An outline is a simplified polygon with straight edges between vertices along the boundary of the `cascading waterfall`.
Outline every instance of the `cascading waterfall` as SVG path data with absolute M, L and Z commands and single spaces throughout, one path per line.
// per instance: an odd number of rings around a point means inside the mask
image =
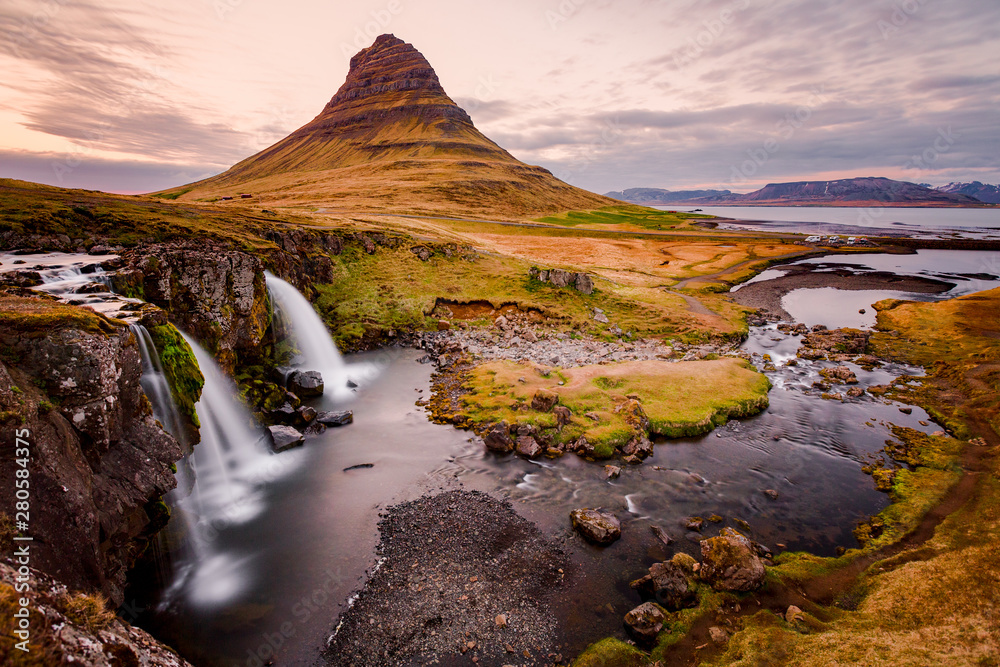
M 303 460 L 301 452 L 286 452 L 280 455 L 273 455 L 266 444 L 263 429 L 254 423 L 250 413 L 236 400 L 237 388 L 223 373 L 212 356 L 188 336 L 182 334 L 192 350 L 205 380 L 200 401 L 195 406 L 200 426 L 201 441 L 178 466 L 178 489 L 172 499 L 177 523 L 169 527 L 186 547 L 175 562 L 174 580 L 163 596 L 166 604 L 182 593 L 193 603 L 203 605 L 222 604 L 238 594 L 246 583 L 246 558 L 227 550 L 221 535 L 227 528 L 251 521 L 264 510 L 264 490 L 266 485 L 294 469 Z
M 311 304 L 294 286 L 266 271 L 266 284 L 276 309 L 276 315 L 282 320 L 302 358 L 300 367 L 318 371 L 324 376 L 324 382 L 327 387 L 343 387 L 347 380 L 346 366 L 324 323 Z
M 140 379 L 141 386 L 152 405 L 155 418 L 159 420 L 165 430 L 180 442 L 183 449 L 187 449 L 186 437 L 181 424 L 181 419 L 167 379 L 164 373 L 158 352 L 147 329 L 140 324 L 131 324 L 130 328 L 138 341 L 142 363 L 142 371 Z

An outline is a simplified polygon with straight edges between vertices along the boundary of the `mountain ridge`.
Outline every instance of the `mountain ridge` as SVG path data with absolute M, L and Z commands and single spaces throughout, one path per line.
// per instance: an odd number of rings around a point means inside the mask
M 965 194 L 940 191 L 904 181 L 897 181 L 882 177 L 860 177 L 827 181 L 801 181 L 769 184 L 758 190 L 747 194 L 727 193 L 682 199 L 669 199 L 669 204 L 723 206 L 809 205 L 820 206 L 868 206 L 872 205 L 903 206 L 984 206 L 983 202 Z M 642 203 L 628 198 L 621 200 L 633 203 Z M 626 189 L 622 194 L 632 192 Z
M 966 182 L 968 183 L 954 182 L 934 189 L 943 192 L 966 195 L 977 199 L 985 203 L 1000 204 L 1000 185 L 995 185 L 985 184 L 978 181 Z
M 157 194 L 185 200 L 219 199 L 249 193 L 258 203 L 262 198 L 270 205 L 322 204 L 364 211 L 379 210 L 462 213 L 481 212 L 512 216 L 577 209 L 593 209 L 617 203 L 560 181 L 545 168 L 524 164 L 475 128 L 472 118 L 447 95 L 430 63 L 413 46 L 387 33 L 352 58 L 346 81 L 314 119 L 271 146 L 238 163 L 222 174 Z

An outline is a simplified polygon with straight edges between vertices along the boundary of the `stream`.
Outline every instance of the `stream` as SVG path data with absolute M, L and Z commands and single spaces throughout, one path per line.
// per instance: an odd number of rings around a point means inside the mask
M 134 620 L 198 666 L 315 665 L 340 612 L 377 565 L 378 523 L 382 509 L 424 494 L 463 487 L 509 498 L 516 510 L 563 544 L 575 564 L 576 580 L 553 604 L 565 633 L 563 653 L 573 656 L 593 641 L 609 635 L 625 638 L 621 617 L 640 601 L 627 585 L 651 565 L 680 550 L 698 556 L 698 541 L 732 525 L 774 551 L 801 550 L 832 556 L 838 547 L 854 548 L 853 526 L 889 503 L 860 468 L 891 439 L 890 423 L 931 433 L 940 430 L 919 407 L 904 415 L 900 405 L 867 396 L 845 402 L 824 400 L 812 385 L 829 361 L 783 365 L 795 356 L 801 340 L 770 325 L 753 328 L 744 347 L 760 370 L 769 354 L 777 369 L 767 373 L 773 385 L 769 409 L 757 417 L 728 424 L 703 437 L 657 442 L 653 456 L 640 466 L 627 466 L 618 480 L 606 481 L 603 466 L 571 456 L 535 461 L 489 453 L 471 433 L 432 423 L 416 401 L 429 397 L 432 368 L 419 350 L 405 349 L 341 357 L 315 325 L 316 314 L 291 286 L 269 275 L 267 283 L 287 325 L 299 339 L 299 369 L 323 368 L 330 384 L 325 396 L 306 402 L 319 410 L 353 410 L 354 423 L 307 437 L 304 447 L 274 455 L 263 444 L 265 435 L 233 398 L 235 390 L 210 358 L 190 339 L 208 383 L 198 406 L 203 440 L 178 467 L 179 489 L 167 498 L 175 511 L 153 558 L 133 570 L 127 607 L 140 612 Z M 603 550 L 584 542 L 570 530 L 569 511 L 582 507 L 604 507 L 622 519 L 622 540 Z M 44 267 L 42 289 L 72 300 L 72 286 L 93 281 L 64 257 L 55 259 L 25 258 L 28 266 Z M 921 371 L 894 364 L 869 371 L 848 363 L 864 388 Z M 993 274 L 961 281 L 946 297 L 1000 283 Z M 849 323 L 854 304 L 821 308 L 833 327 Z M 694 533 L 683 528 L 685 518 L 718 514 L 724 521 Z M 156 364 L 147 363 L 149 393 L 164 392 L 155 380 Z M 668 548 L 654 538 L 651 527 L 660 527 L 675 540 Z M 864 255 L 837 262 L 887 262 L 883 256 Z M 917 257 L 925 269 L 937 256 Z M 803 300 L 816 310 L 816 299 Z

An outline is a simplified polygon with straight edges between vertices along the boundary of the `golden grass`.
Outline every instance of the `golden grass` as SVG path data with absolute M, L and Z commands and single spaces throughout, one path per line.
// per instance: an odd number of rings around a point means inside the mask
M 741 360 L 728 358 L 711 361 L 684 362 L 644 361 L 561 369 L 553 369 L 533 364 L 498 361 L 480 365 L 471 372 L 463 415 L 472 423 L 489 423 L 503 419 L 511 423 L 528 423 L 550 428 L 555 425 L 552 413 L 540 413 L 530 409 L 531 398 L 542 388 L 559 396 L 559 403 L 573 411 L 572 421 L 559 433 L 558 441 L 566 442 L 585 436 L 603 458 L 609 456 L 634 435 L 634 429 L 616 408 L 631 396 L 637 397 L 649 421 L 651 434 L 678 437 L 706 433 L 730 418 L 751 416 L 766 408 L 769 381 Z M 600 419 L 595 422 L 587 413 L 592 413 Z
M 55 329 L 66 328 L 80 329 L 92 333 L 111 334 L 126 323 L 112 319 L 89 309 L 66 305 L 50 299 L 20 297 L 0 292 L 0 325 L 27 337 L 43 336 Z

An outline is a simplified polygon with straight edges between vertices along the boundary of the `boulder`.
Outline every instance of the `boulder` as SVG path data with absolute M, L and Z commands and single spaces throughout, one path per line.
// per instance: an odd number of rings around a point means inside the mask
M 528 436 L 522 436 L 517 439 L 516 448 L 517 453 L 527 458 L 532 459 L 536 458 L 543 453 L 543 449 L 535 439 L 534 437 Z
M 314 408 L 307 406 L 302 406 L 296 411 L 299 415 L 301 423 L 308 424 L 315 420 L 318 414 Z
M 621 538 L 621 529 L 620 522 L 614 514 L 593 509 L 584 508 L 572 511 L 570 515 L 573 528 L 590 542 L 601 545 L 608 545 Z
M 572 274 L 564 270 L 558 269 L 554 269 L 549 272 L 549 282 L 553 285 L 559 287 L 568 287 L 572 279 Z
M 304 435 L 294 428 L 289 426 L 282 425 L 268 426 L 272 442 L 272 447 L 275 452 L 281 452 L 304 444 Z
M 500 453 L 508 453 L 514 450 L 515 444 L 509 433 L 509 424 L 505 421 L 501 421 L 491 427 L 483 437 L 484 443 L 488 450 Z
M 653 454 L 653 446 L 649 439 L 643 435 L 634 437 L 627 443 L 623 449 L 623 453 L 627 456 L 635 456 L 641 459 L 645 459 Z
M 317 414 L 315 421 L 326 426 L 341 426 L 349 424 L 353 422 L 353 411 L 335 411 L 331 412 L 321 412 Z
M 604 324 L 608 324 L 610 321 L 606 315 L 602 313 L 594 313 L 593 318 L 596 322 Z
M 575 275 L 574 286 L 577 291 L 587 295 L 591 295 L 594 289 L 591 277 L 585 273 L 577 273 Z
M 640 643 L 649 644 L 655 641 L 658 634 L 662 631 L 666 615 L 657 605 L 651 602 L 646 602 L 628 612 L 623 619 L 629 633 Z
M 549 412 L 554 408 L 558 401 L 558 395 L 551 391 L 546 389 L 539 389 L 533 396 L 531 404 L 532 409 L 541 412 Z
M 696 597 L 693 583 L 688 580 L 686 572 L 682 567 L 668 561 L 653 564 L 646 575 L 631 582 L 630 587 L 646 598 L 655 598 L 658 603 L 669 610 L 677 610 L 693 604 Z
M 556 416 L 557 424 L 561 426 L 567 425 L 570 421 L 573 413 L 566 406 L 556 406 L 552 411 L 555 416 Z
M 610 480 L 613 479 L 617 479 L 620 475 L 622 471 L 620 467 L 612 465 L 607 465 L 604 467 L 605 475 L 606 479 Z
M 701 541 L 702 566 L 700 570 L 700 577 L 718 591 L 745 592 L 755 590 L 763 583 L 765 575 L 765 567 L 749 539 L 733 529 L 727 527 L 722 530 L 720 536 Z
M 288 377 L 287 384 L 288 389 L 301 398 L 317 397 L 322 395 L 324 391 L 324 384 L 322 376 L 318 371 L 295 371 Z
M 285 425 L 294 425 L 299 422 L 300 416 L 297 410 L 289 402 L 285 402 L 279 407 L 269 411 L 267 414 L 269 419 L 276 424 Z

